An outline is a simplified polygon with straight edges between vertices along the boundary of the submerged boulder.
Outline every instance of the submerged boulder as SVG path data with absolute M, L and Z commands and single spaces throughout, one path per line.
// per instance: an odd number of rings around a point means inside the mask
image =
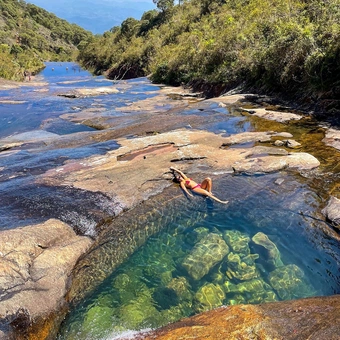
M 238 284 L 234 284 L 229 281 L 226 281 L 223 286 L 224 290 L 227 294 L 230 293 L 251 293 L 262 292 L 266 290 L 266 289 L 270 289 L 270 286 L 267 284 L 261 279 L 255 279 L 247 281 Z
M 192 300 L 192 293 L 190 290 L 190 285 L 186 278 L 184 277 L 173 278 L 172 280 L 168 285 L 167 287 L 174 290 L 180 300 L 183 301 L 183 300 L 190 301 Z
M 283 262 L 282 262 L 280 253 L 278 249 L 274 243 L 269 239 L 267 235 L 261 232 L 258 232 L 257 234 L 253 236 L 252 241 L 256 244 L 265 248 L 267 251 L 268 258 L 267 261 L 275 267 L 278 267 L 283 266 Z
M 277 301 L 277 297 L 271 286 L 267 284 L 264 280 L 260 278 L 256 278 L 251 280 L 242 282 L 238 284 L 234 284 L 229 281 L 226 281 L 223 286 L 225 292 L 228 298 L 229 304 L 244 303 L 249 303 L 256 304 L 260 303 Z
M 237 254 L 230 252 L 227 257 L 226 260 L 228 267 L 226 274 L 229 279 L 235 279 L 243 281 L 250 280 L 255 278 L 259 276 L 259 274 L 254 261 L 259 258 L 259 254 L 249 254 L 246 256 L 241 256 Z
M 199 227 L 194 229 L 187 235 L 186 236 L 186 242 L 192 245 L 194 245 L 201 240 L 201 239 L 209 234 L 209 229 L 205 227 Z
M 299 267 L 294 264 L 291 264 L 286 266 L 280 267 L 271 272 L 268 277 L 270 283 L 277 293 L 282 300 L 286 300 L 307 297 L 311 296 L 315 293 L 312 289 L 304 280 L 304 273 Z
M 122 325 L 126 329 L 135 329 L 137 330 L 146 327 L 155 327 L 159 323 L 158 319 L 162 316 L 156 307 L 153 299 L 151 290 L 145 289 L 139 291 L 136 298 L 127 302 L 117 309 L 116 314 L 120 321 L 117 321 L 117 325 Z
M 85 338 L 103 338 L 108 336 L 111 330 L 111 327 L 114 320 L 114 309 L 106 307 L 100 306 L 95 305 L 88 310 L 85 316 L 84 323 L 83 323 L 81 331 L 77 330 L 77 332 L 74 336 Z
M 196 305 L 195 303 L 196 308 L 195 308 L 197 312 L 207 311 L 212 309 L 223 305 L 223 302 L 225 298 L 225 293 L 221 287 L 221 286 L 213 284 L 214 283 L 210 283 L 205 285 L 200 288 L 199 289 L 195 295 Z
M 212 268 L 224 258 L 229 251 L 229 247 L 222 238 L 222 237 L 214 233 L 210 233 L 199 241 L 195 246 L 191 252 L 184 260 L 182 263 L 182 265 L 187 271 L 190 276 L 195 280 L 200 280 L 204 276 L 209 273 Z
M 250 240 L 250 238 L 248 235 L 237 230 L 227 230 L 226 232 L 225 230 L 223 237 L 233 252 L 237 253 L 241 253 L 247 256 L 250 252 L 249 244 Z

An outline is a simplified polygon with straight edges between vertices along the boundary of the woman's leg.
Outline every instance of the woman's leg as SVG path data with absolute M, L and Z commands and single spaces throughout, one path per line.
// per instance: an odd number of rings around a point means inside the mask
M 223 201 L 219 199 L 213 195 L 205 189 L 202 188 L 202 187 L 198 187 L 192 190 L 192 191 L 198 194 L 200 194 L 204 196 L 209 197 L 221 203 L 226 204 L 229 202 L 227 201 Z
M 210 177 L 208 177 L 204 179 L 201 184 L 201 188 L 209 192 L 210 194 L 212 191 L 212 181 Z

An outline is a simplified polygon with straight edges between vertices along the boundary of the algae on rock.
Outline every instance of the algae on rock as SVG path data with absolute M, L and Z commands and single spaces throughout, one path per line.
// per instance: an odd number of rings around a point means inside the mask
M 182 263 L 182 265 L 187 271 L 190 276 L 195 280 L 200 280 L 204 276 L 209 273 L 212 268 L 224 258 L 229 251 L 229 247 L 222 238 L 222 237 L 214 233 L 210 233 L 199 241 L 195 246 L 191 252 L 184 260 Z

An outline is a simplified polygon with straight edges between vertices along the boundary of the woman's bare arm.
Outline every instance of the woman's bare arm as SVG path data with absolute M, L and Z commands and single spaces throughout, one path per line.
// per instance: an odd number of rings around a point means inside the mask
M 191 196 L 192 198 L 193 196 L 194 195 L 190 192 L 188 190 L 185 185 L 184 181 L 182 180 L 180 183 L 181 188 L 187 193 L 187 195 Z
M 170 170 L 175 171 L 178 173 L 179 173 L 179 174 L 182 178 L 186 180 L 187 179 L 189 178 L 181 171 L 173 167 L 170 167 Z

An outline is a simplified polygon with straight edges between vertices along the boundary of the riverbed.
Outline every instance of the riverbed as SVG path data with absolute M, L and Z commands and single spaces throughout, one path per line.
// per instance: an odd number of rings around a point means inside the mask
M 7 231 L 44 222 L 52 218 L 68 224 L 78 235 L 90 238 L 93 243 L 88 254 L 79 261 L 73 275 L 69 300 L 71 308 L 59 331 L 58 339 L 113 338 L 125 332 L 159 327 L 186 317 L 224 305 L 257 304 L 316 296 L 328 296 L 340 293 L 339 259 L 337 231 L 321 213 L 331 193 L 337 193 L 337 172 L 339 153 L 322 142 L 326 128 L 308 118 L 279 122 L 254 115 L 259 105 L 247 100 L 200 100 L 184 89 L 169 89 L 161 85 L 151 84 L 147 78 L 134 79 L 115 83 L 102 77 L 94 77 L 74 63 L 47 63 L 44 71 L 30 84 L 0 91 L 1 126 L 0 131 L 0 187 L 1 193 L 0 228 Z M 174 164 L 201 180 L 206 176 L 214 178 L 213 194 L 230 203 L 224 205 L 196 195 L 192 198 L 187 198 L 171 180 L 171 172 L 165 169 Z M 275 148 L 274 141 L 287 140 L 287 134 L 301 143 L 299 149 Z M 292 165 L 291 158 L 303 153 L 314 157 L 307 167 Z M 259 137 L 248 137 L 253 133 L 264 133 Z M 116 255 L 117 248 L 126 253 Z

